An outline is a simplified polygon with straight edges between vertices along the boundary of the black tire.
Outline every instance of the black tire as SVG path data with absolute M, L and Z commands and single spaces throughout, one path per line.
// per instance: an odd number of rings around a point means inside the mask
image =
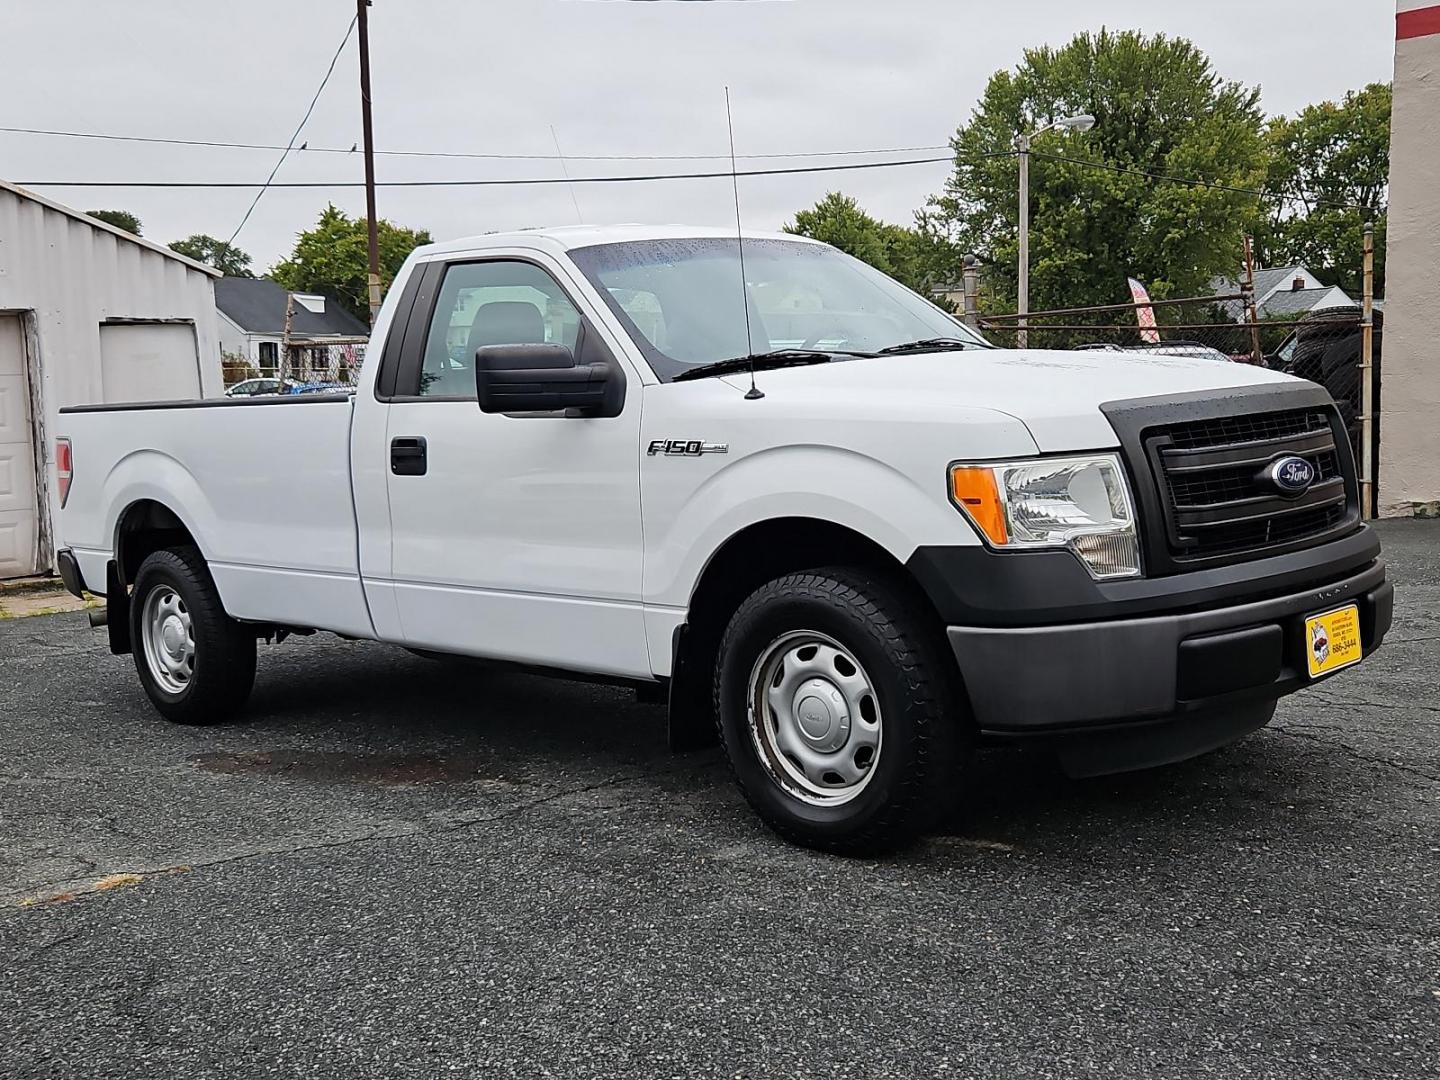
M 143 561 L 136 575 L 130 605 L 132 651 L 140 680 L 156 709 L 171 722 L 194 725 L 223 723 L 239 713 L 253 688 L 256 665 L 256 635 L 227 615 L 201 553 L 191 545 L 156 551 Z M 158 589 L 173 590 L 190 621 L 193 644 L 193 669 L 185 685 L 177 692 L 164 686 L 151 667 L 144 638 L 147 598 Z
M 959 789 L 961 768 L 973 740 L 952 660 L 944 654 L 939 629 L 915 614 L 917 604 L 899 587 L 866 572 L 844 568 L 825 568 L 787 575 L 763 585 L 739 606 L 725 631 L 718 654 L 714 686 L 718 729 L 738 784 L 753 809 L 781 837 L 799 845 L 844 855 L 878 855 L 898 848 L 926 828 L 949 807 Z M 762 655 L 784 635 L 803 630 L 821 633 L 850 651 L 868 676 L 878 701 L 883 734 L 873 773 L 853 800 L 836 805 L 815 805 L 788 791 L 763 761 L 751 728 L 749 680 Z

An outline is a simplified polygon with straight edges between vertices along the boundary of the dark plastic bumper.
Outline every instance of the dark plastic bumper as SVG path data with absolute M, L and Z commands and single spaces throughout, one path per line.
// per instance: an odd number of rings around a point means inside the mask
M 1095 580 L 1073 553 L 1061 550 L 997 553 L 978 545 L 921 547 L 906 564 L 947 626 L 1028 627 L 1179 613 L 1291 594 L 1332 583 L 1376 563 L 1381 547 L 1373 530 L 1363 525 L 1345 537 L 1307 549 L 1184 573 L 1102 581 Z
M 56 568 L 67 591 L 77 597 L 83 599 L 86 586 L 76 559 L 70 549 L 66 548 L 59 551 L 56 556 Z
M 1245 602 L 1138 617 L 1032 626 L 952 626 L 947 631 L 980 728 L 987 733 L 1010 736 L 1104 731 L 1146 720 L 1245 713 L 1257 717 L 1276 699 L 1308 683 L 1304 617 L 1355 602 L 1359 607 L 1364 655 L 1378 648 L 1392 622 L 1393 588 L 1385 579 L 1385 565 L 1376 559 L 1361 569 L 1346 571 L 1325 583 Z M 1177 595 L 1191 596 L 1189 585 L 1176 577 Z

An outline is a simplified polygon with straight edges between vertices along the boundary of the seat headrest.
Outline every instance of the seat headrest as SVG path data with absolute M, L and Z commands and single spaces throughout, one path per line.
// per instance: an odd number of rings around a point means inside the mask
M 472 356 L 476 349 L 488 345 L 536 344 L 545 342 L 545 325 L 540 309 L 531 303 L 520 301 L 497 301 L 481 305 L 477 310 L 468 338 L 468 353 Z

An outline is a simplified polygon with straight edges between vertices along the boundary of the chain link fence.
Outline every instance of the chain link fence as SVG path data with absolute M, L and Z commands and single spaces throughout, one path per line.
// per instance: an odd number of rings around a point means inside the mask
M 335 388 L 353 388 L 356 384 L 366 355 L 367 339 L 354 339 L 317 341 L 294 341 L 282 350 L 285 357 L 283 376 L 310 385 L 322 385 Z
M 294 339 L 289 342 L 263 342 L 259 344 L 255 361 L 228 353 L 221 358 L 226 391 L 236 391 L 247 395 L 351 390 L 356 384 L 365 359 L 369 339 L 357 338 Z

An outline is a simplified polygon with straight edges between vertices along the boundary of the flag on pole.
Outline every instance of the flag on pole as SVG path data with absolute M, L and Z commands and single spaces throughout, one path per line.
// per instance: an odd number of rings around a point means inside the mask
M 1137 305 L 1136 315 L 1142 341 L 1156 345 L 1161 341 L 1150 297 L 1145 287 L 1136 278 L 1127 278 L 1133 302 Z

